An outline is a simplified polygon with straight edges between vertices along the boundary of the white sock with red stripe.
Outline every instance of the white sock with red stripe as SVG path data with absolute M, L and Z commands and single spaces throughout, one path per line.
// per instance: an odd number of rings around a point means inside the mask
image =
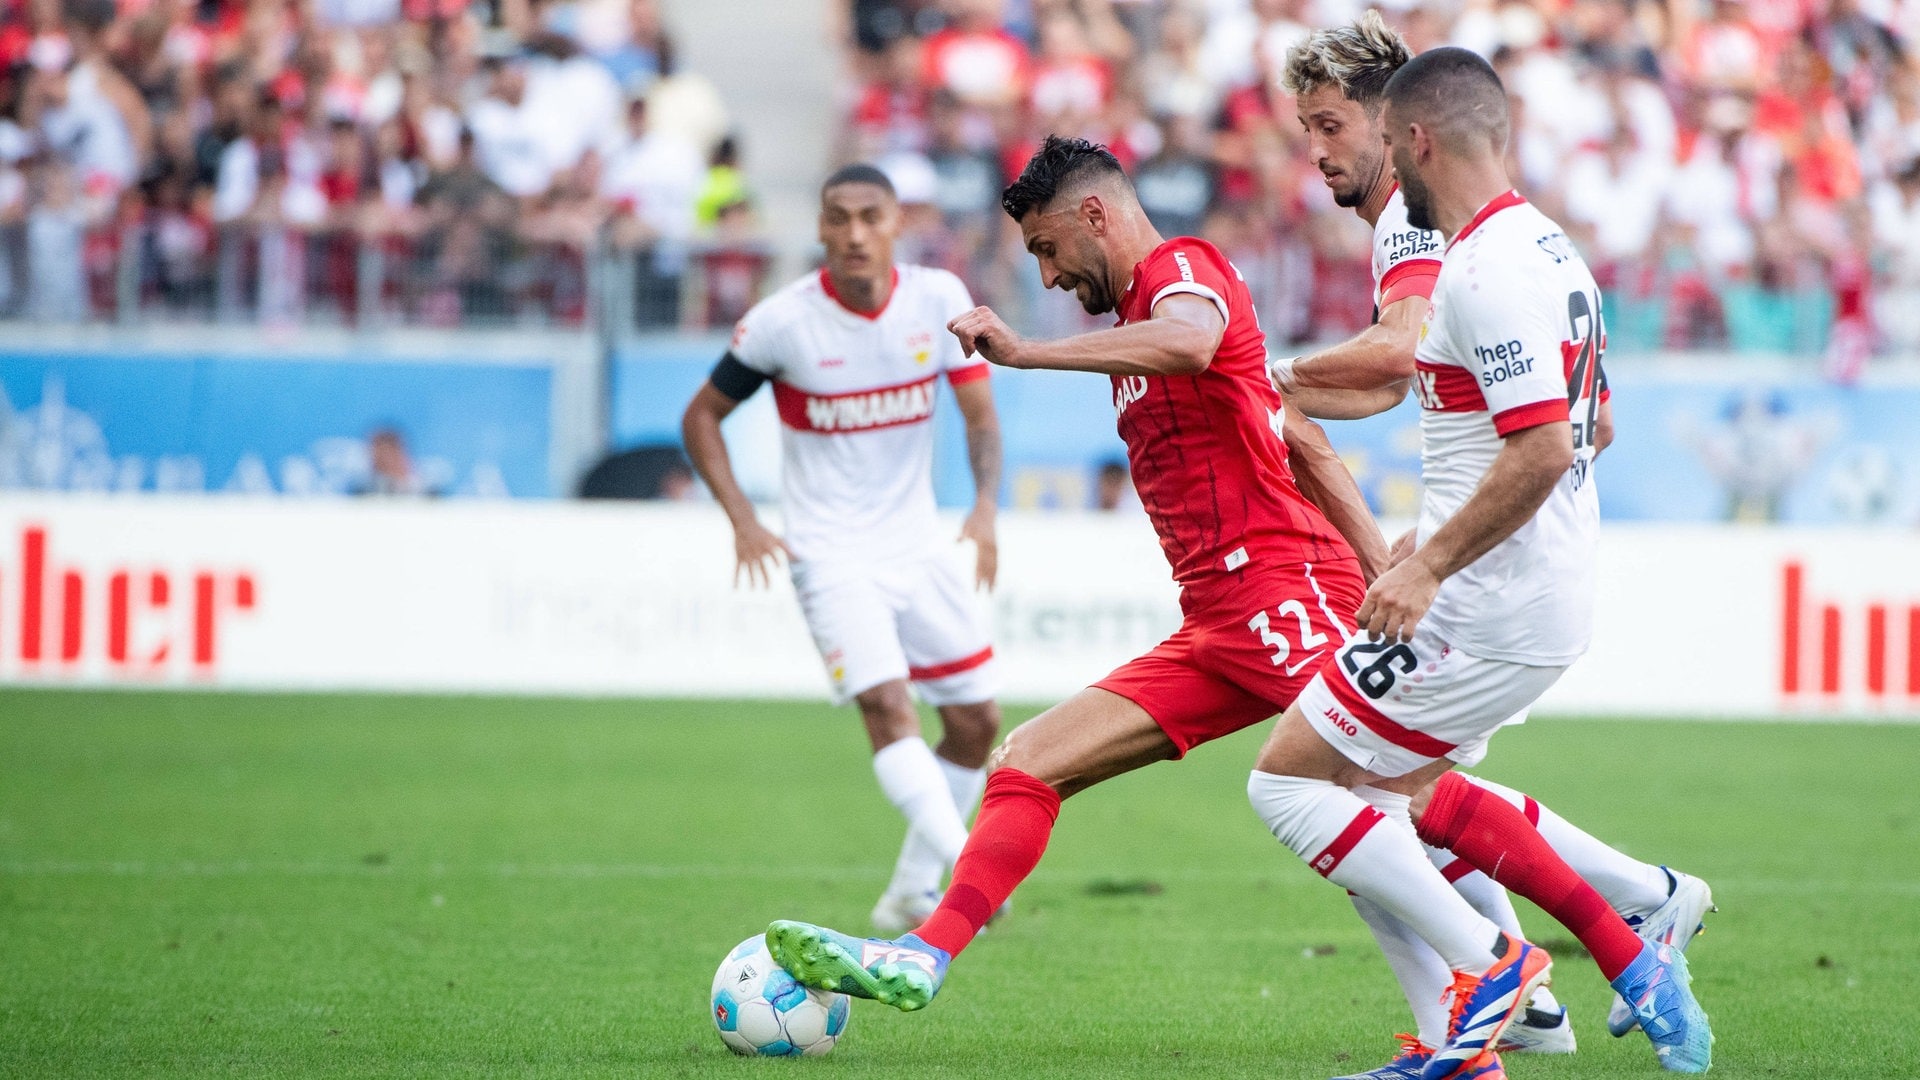
M 909 830 L 888 891 L 914 895 L 937 887 L 942 873 L 956 861 L 968 834 L 938 759 L 922 738 L 915 736 L 894 741 L 874 754 L 873 767 L 883 793 L 908 821 Z
M 1482 975 L 1497 961 L 1492 950 L 1499 938 L 1499 928 L 1472 909 L 1447 883 L 1429 861 L 1411 829 L 1392 822 L 1382 826 L 1383 815 L 1357 795 L 1330 782 L 1254 771 L 1247 788 L 1251 803 L 1273 835 L 1331 881 L 1369 900 L 1407 924 L 1438 953 L 1450 970 Z
M 1466 774 L 1461 778 L 1501 798 L 1524 813 L 1550 847 L 1623 918 L 1648 914 L 1667 901 L 1672 881 L 1661 867 L 1631 858 L 1571 824 L 1524 793 Z
M 916 830 L 909 828 L 887 891 L 894 895 L 918 896 L 938 890 L 942 878 L 951 865 L 942 860 L 938 851 Z M 984 768 L 968 768 L 937 754 L 935 759 L 944 777 L 947 789 L 964 826 L 976 808 L 985 785 L 986 775 Z

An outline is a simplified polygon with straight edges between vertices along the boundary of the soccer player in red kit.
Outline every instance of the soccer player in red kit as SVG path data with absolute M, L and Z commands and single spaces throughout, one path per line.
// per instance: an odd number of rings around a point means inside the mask
M 801 982 L 912 1009 L 924 1008 L 938 991 L 948 965 L 1038 863 L 1063 799 L 1111 777 L 1169 758 L 1284 711 L 1351 625 L 1371 572 L 1385 560 L 1384 543 L 1354 484 L 1316 426 L 1287 412 L 1265 375 L 1265 342 L 1244 281 L 1214 246 L 1192 237 L 1164 241 L 1149 223 L 1121 166 L 1106 149 L 1079 139 L 1049 138 L 1003 197 L 1049 287 L 1072 291 L 1089 313 L 1119 312 L 1117 328 L 1046 342 L 1022 340 L 989 309 L 977 307 L 949 324 L 964 349 L 1003 366 L 1096 372 L 1111 377 L 1118 430 L 1127 445 L 1132 477 L 1182 591 L 1183 625 L 1158 647 L 1018 728 L 994 754 L 981 810 L 941 903 L 924 924 L 899 939 L 863 939 L 802 922 L 774 922 L 766 935 L 774 957 Z

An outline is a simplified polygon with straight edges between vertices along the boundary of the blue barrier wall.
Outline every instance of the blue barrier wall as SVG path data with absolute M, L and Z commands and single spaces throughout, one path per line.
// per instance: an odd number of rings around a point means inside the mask
M 1797 367 L 1744 358 L 1710 361 L 1642 356 L 1617 360 L 1609 366 L 1618 436 L 1596 470 L 1604 514 L 1611 520 L 1710 521 L 1734 518 L 1811 524 L 1920 520 L 1920 382 L 1895 378 L 1856 388 L 1836 387 Z M 1002 420 L 1007 466 L 1002 502 L 1018 506 L 1085 506 L 1092 495 L 1094 469 L 1103 461 L 1121 457 L 1106 379 L 1069 373 L 995 370 L 992 381 Z M 679 414 L 725 347 L 725 338 L 638 344 L 619 355 L 614 378 L 615 442 L 678 442 Z M 1376 512 L 1403 517 L 1416 513 L 1420 493 L 1418 411 L 1410 400 L 1378 418 L 1326 425 Z M 960 418 L 944 391 L 936 421 L 935 486 L 943 506 L 963 506 L 973 497 Z M 772 454 L 770 430 L 755 441 L 756 454 Z M 753 421 L 775 424 L 769 408 Z M 769 464 L 737 461 L 743 471 Z
M 262 348 L 258 354 L 115 353 L 0 347 L 0 486 L 77 490 L 173 490 L 300 494 L 344 494 L 366 483 L 366 437 L 376 427 L 392 427 L 404 434 L 415 468 L 427 487 L 443 494 L 549 496 L 552 376 L 547 361 L 460 363 L 318 354 L 283 360 Z

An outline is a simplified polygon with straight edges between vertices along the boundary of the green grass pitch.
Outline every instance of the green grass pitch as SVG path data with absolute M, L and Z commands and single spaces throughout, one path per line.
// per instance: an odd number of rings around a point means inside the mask
M 0 694 L 0 1073 L 8 1076 L 969 1077 L 1323 1077 L 1379 1063 L 1409 1020 L 1386 968 L 1343 897 L 1270 840 L 1244 801 L 1244 780 L 1260 735 L 1252 731 L 1071 800 L 1040 870 L 1016 897 L 1016 913 L 967 952 L 931 1010 L 910 1016 L 858 1002 L 842 1045 L 821 1061 L 736 1060 L 722 1048 L 704 1012 L 710 974 L 729 947 L 779 916 L 859 928 L 892 863 L 901 827 L 876 790 L 854 716 L 814 704 L 8 691 Z M 1722 909 L 1693 949 L 1698 992 L 1717 1023 L 1717 1076 L 1839 1078 L 1920 1076 L 1920 804 L 1913 793 L 1920 727 L 1546 720 L 1501 735 L 1486 774 L 1520 787 L 1626 849 L 1709 877 Z M 1574 1058 L 1510 1057 L 1515 1078 L 1660 1076 L 1644 1040 L 1607 1037 L 1603 980 L 1541 914 L 1522 907 L 1534 937 L 1560 949 L 1556 988 L 1573 1009 L 1581 1050 Z

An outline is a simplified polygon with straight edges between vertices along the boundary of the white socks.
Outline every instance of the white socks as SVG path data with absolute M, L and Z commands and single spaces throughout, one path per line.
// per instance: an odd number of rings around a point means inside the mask
M 1395 820 L 1382 822 L 1383 815 L 1358 795 L 1330 782 L 1254 771 L 1247 786 L 1250 802 L 1273 834 L 1329 880 L 1371 901 L 1409 926 L 1436 951 L 1450 970 L 1484 974 L 1492 965 L 1500 928 L 1471 908 L 1445 881 L 1429 861 L 1405 819 L 1404 798 L 1380 792 L 1391 809 L 1399 799 Z
M 1453 974 L 1435 951 L 1405 923 L 1371 901 L 1356 894 L 1349 896 L 1356 911 L 1371 931 L 1404 994 L 1415 1021 L 1417 1037 L 1429 1048 L 1441 1047 L 1446 1042 L 1449 1014 L 1443 995 L 1451 983 Z
M 1469 871 L 1453 880 L 1453 887 L 1468 903 L 1510 935 L 1524 937 L 1508 890 L 1482 873 L 1462 863 L 1458 868 Z M 1423 844 L 1433 864 L 1444 872 L 1459 860 L 1450 851 Z
M 963 822 L 970 819 L 982 796 L 986 779 L 985 767 L 968 767 L 957 764 L 936 754 L 936 760 L 944 775 L 953 802 Z
M 935 755 L 920 736 L 898 740 L 875 753 L 872 766 L 888 800 L 907 818 L 909 828 L 887 890 L 888 894 L 918 896 L 938 889 L 943 875 L 955 863 L 967 837 L 965 821 L 978 801 L 985 784 L 985 770 L 966 768 Z
M 1404 994 L 1415 1021 L 1416 1036 L 1428 1047 L 1439 1047 L 1446 1041 L 1449 1013 L 1443 997 L 1452 980 L 1452 972 L 1435 951 L 1412 928 L 1379 905 L 1354 893 L 1349 896 L 1358 914 L 1374 936 Z M 1360 785 L 1352 791 L 1391 822 L 1411 830 L 1410 798 L 1381 788 Z M 1444 862 L 1430 856 L 1438 849 L 1425 848 L 1436 868 Z
M 1633 859 L 1564 820 L 1554 812 L 1534 800 L 1533 805 L 1538 815 L 1537 830 L 1556 853 L 1582 878 L 1598 892 L 1616 912 L 1627 917 L 1649 914 L 1667 900 L 1671 887 L 1671 880 L 1661 867 Z M 1478 777 L 1462 774 L 1462 778 L 1510 803 L 1525 812 L 1529 798 L 1522 793 Z

